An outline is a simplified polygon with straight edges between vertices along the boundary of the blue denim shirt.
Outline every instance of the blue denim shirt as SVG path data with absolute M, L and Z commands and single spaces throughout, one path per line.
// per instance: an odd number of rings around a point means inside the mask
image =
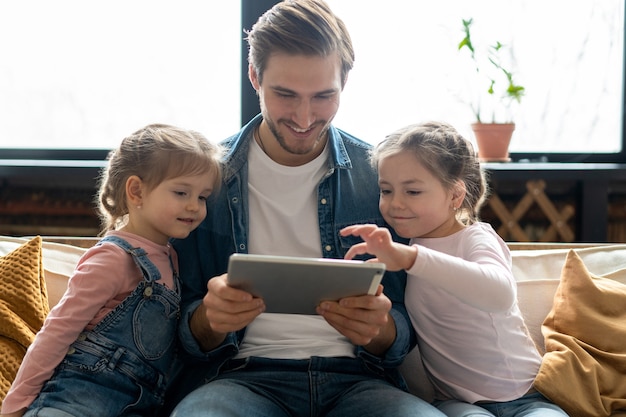
M 183 316 L 180 326 L 181 343 L 185 351 L 193 357 L 206 361 L 205 371 L 199 371 L 197 360 L 194 365 L 195 371 L 203 373 L 202 378 L 208 380 L 217 375 L 220 366 L 227 360 L 235 356 L 246 329 L 228 335 L 222 344 L 210 352 L 204 352 L 200 349 L 189 328 L 189 320 L 207 292 L 207 279 L 227 272 L 228 256 L 235 252 L 246 253 L 248 248 L 248 152 L 254 129 L 263 120 L 259 114 L 237 134 L 221 143 L 227 150 L 224 159 L 223 180 L 222 189 L 210 199 L 207 219 L 185 240 L 175 240 L 173 244 L 178 254 L 182 284 L 182 302 Z M 361 240 L 355 237 L 340 237 L 339 232 L 344 226 L 366 223 L 385 225 L 378 207 L 379 192 L 376 173 L 367 160 L 370 145 L 342 131 L 331 126 L 329 130 L 329 142 L 330 154 L 327 172 L 318 187 L 318 211 L 321 240 L 320 244 L 323 257 L 342 258 L 350 246 Z M 383 278 L 384 292 L 394 304 L 391 313 L 396 325 L 396 339 L 383 358 L 372 355 L 360 346 L 355 346 L 355 355 L 382 370 L 399 386 L 405 388 L 404 382 L 395 368 L 399 365 L 415 342 L 415 335 L 404 305 L 404 291 L 407 275 L 403 272 L 387 272 Z

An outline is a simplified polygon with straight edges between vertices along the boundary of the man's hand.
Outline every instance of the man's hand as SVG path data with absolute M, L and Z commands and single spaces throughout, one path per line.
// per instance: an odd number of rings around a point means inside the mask
M 210 279 L 207 285 L 208 291 L 202 302 L 195 311 L 191 319 L 190 326 L 192 332 L 203 350 L 208 351 L 218 346 L 225 338 L 227 333 L 240 330 L 246 326 L 266 309 L 262 299 L 253 297 L 250 293 L 231 287 L 227 283 L 227 274 Z
M 381 285 L 377 294 L 343 298 L 337 302 L 327 301 L 322 302 L 317 308 L 317 313 L 324 317 L 328 323 L 340 333 L 349 339 L 353 344 L 363 346 L 372 354 L 382 356 L 395 340 L 396 334 L 395 324 L 389 315 L 392 305 L 391 301 L 382 292 Z

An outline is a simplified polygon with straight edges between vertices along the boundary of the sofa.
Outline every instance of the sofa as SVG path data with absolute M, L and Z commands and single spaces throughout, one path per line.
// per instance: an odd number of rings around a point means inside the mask
M 517 282 L 518 300 L 530 334 L 544 357 L 535 385 L 542 393 L 562 405 L 571 416 L 626 416 L 626 244 L 509 243 L 513 260 L 513 271 Z M 0 288 L 0 351 L 9 352 L 0 359 L 0 402 L 6 393 L 24 352 L 50 308 L 56 304 L 62 295 L 74 266 L 85 250 L 96 242 L 96 238 L 11 237 L 0 237 L 0 278 L 3 282 Z M 433 389 L 420 360 L 419 350 L 415 348 L 400 367 L 411 392 L 427 400 L 432 399 Z M 12 355 L 18 357 L 12 361 L 6 358 Z

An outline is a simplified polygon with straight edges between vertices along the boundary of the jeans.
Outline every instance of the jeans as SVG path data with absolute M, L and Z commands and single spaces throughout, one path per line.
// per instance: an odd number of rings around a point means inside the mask
M 445 413 L 449 417 L 567 417 L 568 415 L 559 407 L 552 403 L 539 393 L 533 392 L 518 399 L 506 402 L 489 402 L 477 404 L 470 404 L 455 400 L 440 401 L 435 403 L 438 409 Z
M 330 361 L 326 358 L 313 357 L 309 360 L 289 360 L 254 358 L 230 361 L 218 377 L 189 394 L 174 410 L 172 417 L 219 416 L 264 417 L 295 416 L 300 417 L 309 416 L 348 417 L 389 416 L 400 417 L 404 416 L 445 417 L 439 411 L 426 402 L 396 387 L 372 370 L 368 370 L 363 361 L 346 358 L 340 367 L 329 368 Z M 333 358 L 332 364 L 336 364 L 337 358 Z

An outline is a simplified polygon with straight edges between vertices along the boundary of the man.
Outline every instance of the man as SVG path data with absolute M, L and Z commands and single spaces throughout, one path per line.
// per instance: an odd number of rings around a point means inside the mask
M 240 132 L 222 143 L 226 149 L 223 187 L 210 208 L 207 220 L 187 239 L 175 242 L 181 265 L 184 315 L 181 320 L 181 337 L 185 351 L 195 357 L 194 369 L 206 382 L 181 401 L 172 416 L 285 416 L 289 415 L 362 416 L 442 416 L 434 407 L 400 389 L 405 386 L 396 368 L 416 341 L 403 302 L 405 273 L 386 274 L 383 294 L 346 298 L 337 302 L 323 302 L 315 315 L 264 314 L 263 300 L 227 285 L 226 274 L 228 257 L 232 252 L 340 258 L 355 241 L 338 235 L 341 228 L 356 223 L 384 224 L 378 209 L 377 176 L 367 162 L 369 145 L 330 125 L 339 108 L 340 96 L 355 59 L 350 37 L 342 21 L 320 0 L 286 0 L 265 13 L 248 33 L 249 53 L 249 78 L 259 97 L 262 113 L 249 122 Z

